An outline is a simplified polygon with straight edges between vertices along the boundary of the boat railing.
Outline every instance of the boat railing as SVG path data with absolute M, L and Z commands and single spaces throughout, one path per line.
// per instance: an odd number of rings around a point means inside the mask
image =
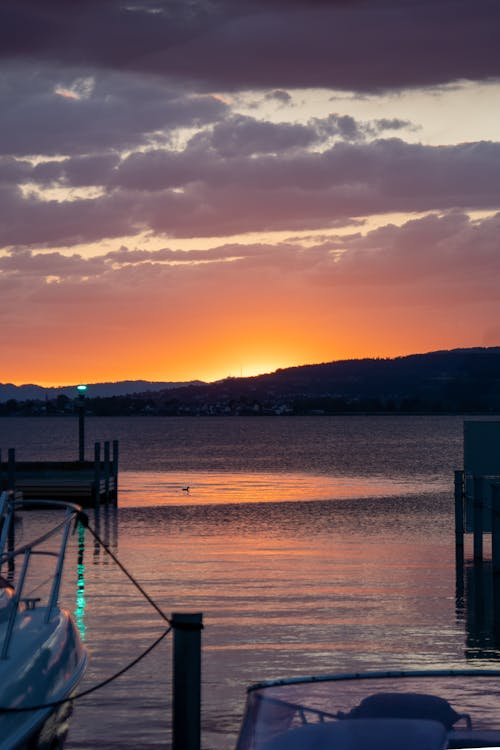
M 266 750 L 309 746 L 308 742 L 318 741 L 317 747 L 332 747 L 338 735 L 352 726 L 357 731 L 362 724 L 374 728 L 383 726 L 383 722 L 400 721 L 436 722 L 445 728 L 449 748 L 493 747 L 500 748 L 500 669 L 434 669 L 379 671 L 355 673 L 338 673 L 267 681 L 252 685 L 248 690 L 247 703 L 236 750 Z
M 256 697 L 258 701 L 263 702 L 270 706 L 275 706 L 277 710 L 281 709 L 289 714 L 289 718 L 297 717 L 301 724 L 307 724 L 312 721 L 323 722 L 330 719 L 339 719 L 339 712 L 334 713 L 307 705 L 303 703 L 297 703 L 286 700 L 257 693 Z
M 51 585 L 44 617 L 46 623 L 49 622 L 58 602 L 66 550 L 71 529 L 82 511 L 78 505 L 61 501 L 31 500 L 27 503 L 16 499 L 7 492 L 0 494 L 0 574 L 4 565 L 8 564 L 10 572 L 13 568 L 14 560 L 22 557 L 23 561 L 10 607 L 7 625 L 0 652 L 0 659 L 8 658 L 15 622 L 21 603 L 28 609 L 34 608 L 38 598 L 24 596 L 24 588 L 32 556 L 45 556 L 54 557 L 56 561 L 51 578 Z M 6 550 L 15 521 L 15 512 L 24 509 L 59 509 L 65 511 L 63 519 L 54 523 L 50 529 L 29 543 L 16 548 Z M 59 548 L 55 550 L 41 549 L 42 544 L 60 534 Z M 3 584 L 12 588 L 8 581 L 4 579 Z

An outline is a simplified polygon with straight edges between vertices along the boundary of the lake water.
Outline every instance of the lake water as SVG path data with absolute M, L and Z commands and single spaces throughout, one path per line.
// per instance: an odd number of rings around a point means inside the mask
M 294 418 L 88 418 L 85 426 L 89 458 L 93 440 L 120 439 L 120 508 L 103 508 L 90 522 L 165 612 L 203 612 L 203 750 L 230 750 L 234 745 L 248 684 L 270 678 L 347 670 L 497 665 L 500 653 L 493 620 L 488 564 L 456 570 L 453 521 L 453 471 L 462 466 L 463 419 L 459 417 L 298 417 Z M 90 665 L 82 689 L 91 686 L 124 666 L 161 634 L 164 623 L 88 535 L 83 566 L 77 571 L 77 537 L 66 570 L 63 603 L 74 612 L 90 652 Z M 77 703 L 67 746 L 71 750 L 87 748 L 169 748 L 170 738 L 171 680 L 171 639 L 169 635 L 151 655 L 119 680 Z M 15 447 L 19 460 L 77 457 L 77 421 L 69 418 L 0 419 L 1 448 Z M 32 513 L 30 526 L 43 522 Z

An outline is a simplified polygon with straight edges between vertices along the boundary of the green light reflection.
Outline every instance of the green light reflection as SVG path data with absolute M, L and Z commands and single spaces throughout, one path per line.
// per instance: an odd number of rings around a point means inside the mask
M 85 609 L 86 605 L 85 592 L 85 567 L 84 560 L 85 538 L 85 529 L 80 523 L 78 526 L 78 552 L 77 573 L 76 606 L 74 612 L 76 624 L 80 633 L 82 641 L 85 641 L 85 635 L 87 627 L 85 623 Z

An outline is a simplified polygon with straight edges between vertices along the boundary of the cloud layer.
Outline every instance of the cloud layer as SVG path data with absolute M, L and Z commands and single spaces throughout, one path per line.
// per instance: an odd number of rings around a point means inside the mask
M 0 49 L 5 57 L 52 61 L 62 64 L 131 71 L 181 79 L 209 89 L 321 87 L 374 92 L 382 89 L 436 85 L 461 79 L 478 80 L 500 76 L 496 31 L 500 24 L 500 9 L 496 0 L 338 0 L 277 0 L 266 2 L 255 0 L 188 0 L 142 0 L 131 5 L 120 0 L 74 0 L 70 3 L 51 0 L 3 0 L 0 21 Z
M 71 369 L 90 367 L 84 346 L 107 341 L 86 379 L 219 377 L 249 360 L 282 365 L 370 354 L 386 355 L 453 346 L 498 344 L 499 299 L 494 281 L 499 276 L 500 142 L 483 137 L 429 144 L 417 116 L 408 117 L 398 105 L 402 92 L 427 86 L 437 111 L 445 106 L 447 91 L 470 92 L 463 81 L 494 85 L 500 76 L 496 34 L 500 19 L 497 0 L 329 0 L 198 0 L 140 0 L 132 5 L 118 0 L 4 0 L 0 9 L 0 321 L 0 341 L 15 363 L 10 379 L 54 382 L 54 351 L 63 353 L 58 366 L 60 381 L 72 380 Z

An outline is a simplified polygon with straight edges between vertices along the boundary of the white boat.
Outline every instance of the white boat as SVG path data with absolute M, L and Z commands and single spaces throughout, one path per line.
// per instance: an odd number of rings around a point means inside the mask
M 500 670 L 459 669 L 455 670 L 439 670 L 372 672 L 356 674 L 339 674 L 278 680 L 256 684 L 248 688 L 246 709 L 236 750 L 443 750 L 447 748 L 500 748 Z
M 38 537 L 16 549 L 12 544 L 12 533 L 17 519 L 24 506 L 22 502 L 14 501 L 4 492 L 0 497 L 0 593 L 0 750 L 58 750 L 63 747 L 72 708 L 71 697 L 84 673 L 87 661 L 87 654 L 70 613 L 57 605 L 68 538 L 81 510 L 78 506 L 63 502 L 29 501 L 30 514 L 36 513 L 35 508 L 54 509 L 48 515 L 54 525 Z

